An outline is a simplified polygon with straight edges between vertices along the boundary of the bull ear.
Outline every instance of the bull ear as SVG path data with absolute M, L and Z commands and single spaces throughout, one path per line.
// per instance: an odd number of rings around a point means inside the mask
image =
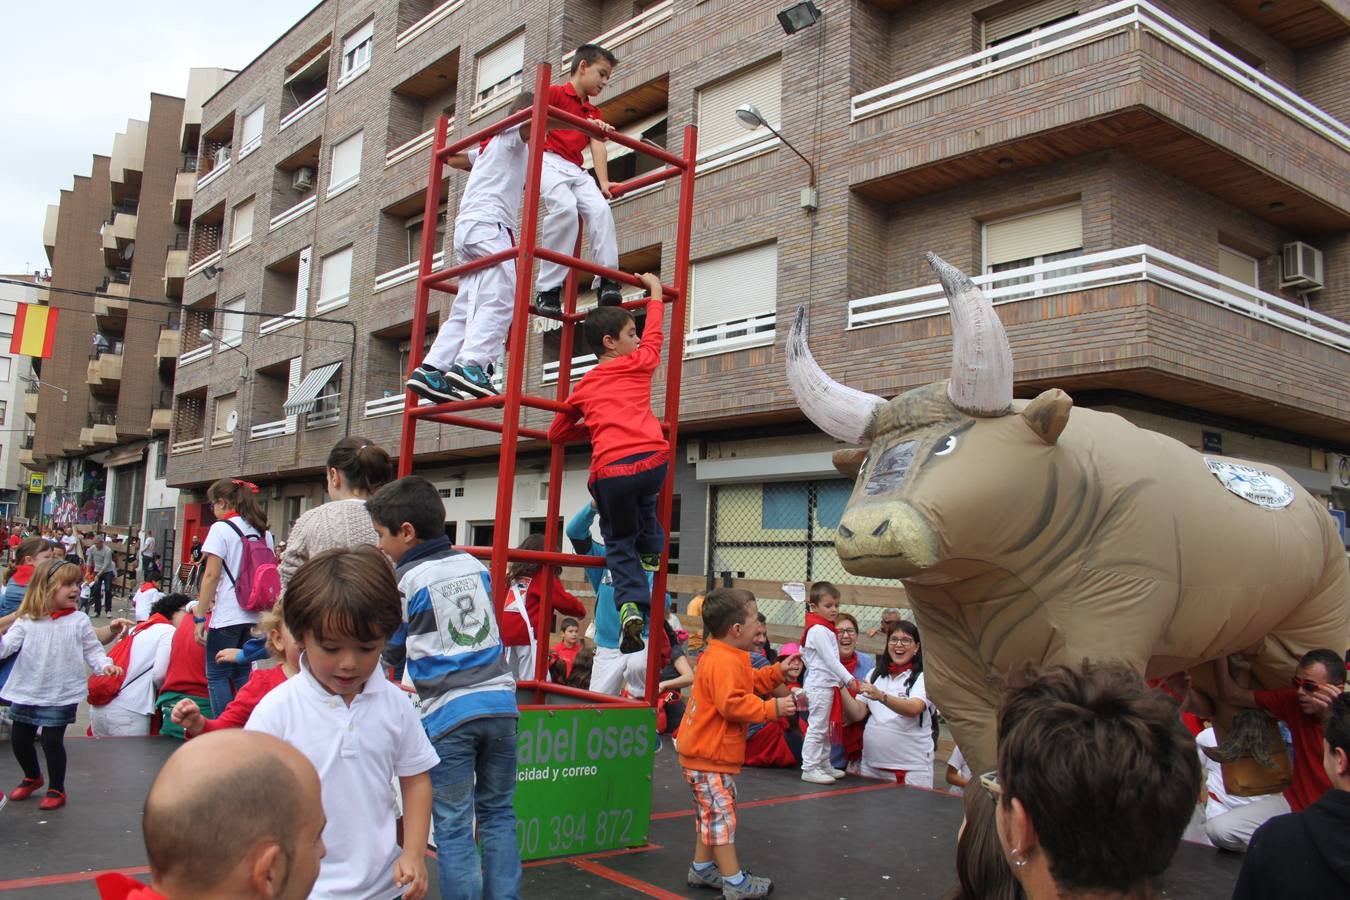
M 1047 444 L 1055 444 L 1068 422 L 1073 401 L 1065 392 L 1059 389 L 1052 389 L 1043 392 L 1027 404 L 1020 413 L 1032 430 Z
M 846 476 L 856 479 L 866 458 L 867 450 L 863 448 L 851 448 L 835 451 L 832 456 L 832 462 L 837 471 Z

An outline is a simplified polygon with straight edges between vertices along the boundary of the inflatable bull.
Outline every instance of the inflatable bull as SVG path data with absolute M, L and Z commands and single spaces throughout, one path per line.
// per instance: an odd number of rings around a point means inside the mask
M 1029 401 L 1014 401 L 1010 345 L 991 304 L 965 274 L 929 253 L 950 304 L 955 355 L 949 380 L 908 391 L 889 401 L 836 383 L 819 368 L 808 349 L 803 311 L 799 311 L 787 342 L 787 377 L 801 409 L 823 432 L 865 449 L 836 453 L 836 465 L 857 480 L 837 531 L 836 547 L 844 568 L 853 574 L 902 580 L 921 630 L 930 693 L 977 773 L 995 765 L 995 710 L 1006 673 L 1023 665 L 1119 659 L 1152 677 L 1167 675 L 1265 642 L 1253 662 L 1255 676 L 1268 687 L 1287 686 L 1299 655 L 1318 646 L 1344 651 L 1350 631 L 1350 569 L 1333 521 L 1325 509 L 1285 473 L 1271 466 L 1200 453 L 1114 415 L 1072 407 L 1070 396 L 1054 388 Z

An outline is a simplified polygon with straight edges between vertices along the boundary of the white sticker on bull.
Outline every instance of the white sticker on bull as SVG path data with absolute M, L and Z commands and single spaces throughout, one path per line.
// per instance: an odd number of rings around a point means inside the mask
M 1248 502 L 1269 509 L 1281 509 L 1287 507 L 1294 499 L 1294 490 L 1282 480 L 1261 469 L 1225 460 L 1203 457 L 1205 464 L 1225 488 Z

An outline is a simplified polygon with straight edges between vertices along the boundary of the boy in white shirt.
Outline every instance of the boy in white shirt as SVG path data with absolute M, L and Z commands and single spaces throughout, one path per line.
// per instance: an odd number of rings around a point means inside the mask
M 389 564 L 372 545 L 320 553 L 301 567 L 288 583 L 283 619 L 303 651 L 300 674 L 269 692 L 253 712 L 245 728 L 269 733 L 288 741 L 308 757 L 319 773 L 327 822 L 322 839 L 333 852 L 325 858 L 310 896 L 321 900 L 423 898 L 429 883 L 425 859 L 432 804 L 431 770 L 439 761 L 408 695 L 385 678 L 379 659 L 386 640 L 402 623 L 400 594 Z M 396 841 L 393 781 L 397 775 L 403 802 L 403 850 Z
M 411 373 L 405 386 L 435 403 L 496 394 L 485 369 L 499 358 L 510 323 L 516 286 L 515 260 L 509 260 L 461 275 L 452 309 L 420 366 Z M 528 120 L 489 139 L 478 148 L 450 158 L 449 164 L 470 171 L 455 221 L 454 246 L 456 260 L 461 264 L 512 248 L 523 192 L 531 124 Z M 512 105 L 512 113 L 533 105 L 533 93 L 523 92 Z

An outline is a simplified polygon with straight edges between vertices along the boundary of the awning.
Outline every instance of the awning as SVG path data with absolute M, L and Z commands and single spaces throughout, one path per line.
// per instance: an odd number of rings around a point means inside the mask
M 311 412 L 324 387 L 341 367 L 341 361 L 311 369 L 290 393 L 283 406 L 283 410 L 286 415 L 294 415 Z
M 146 445 L 142 443 L 131 447 L 119 448 L 110 451 L 104 463 L 105 467 L 116 467 L 143 461 Z

